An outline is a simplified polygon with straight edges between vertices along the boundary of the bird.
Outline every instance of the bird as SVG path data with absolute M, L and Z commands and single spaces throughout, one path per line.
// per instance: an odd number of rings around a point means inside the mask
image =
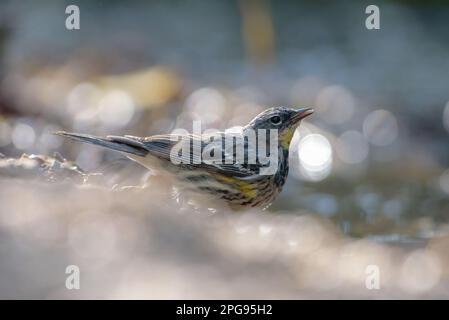
M 129 135 L 119 136 L 109 135 L 105 137 L 61 131 L 55 132 L 57 135 L 118 151 L 157 174 L 173 178 L 179 189 L 209 195 L 214 199 L 221 201 L 231 209 L 238 210 L 256 207 L 264 209 L 269 207 L 282 190 L 287 178 L 289 169 L 289 147 L 294 134 L 302 119 L 312 114 L 314 110 L 308 107 L 300 108 L 280 107 L 267 108 L 237 132 L 228 130 L 211 134 L 165 134 L 142 137 Z

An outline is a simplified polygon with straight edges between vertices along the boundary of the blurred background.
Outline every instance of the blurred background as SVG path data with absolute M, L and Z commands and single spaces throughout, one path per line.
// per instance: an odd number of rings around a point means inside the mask
M 365 25 L 367 1 L 234 1 L 46 1 L 1 1 L 0 6 L 0 154 L 0 252 L 0 298 L 253 298 L 448 297 L 449 256 L 446 249 L 449 244 L 449 46 L 448 35 L 449 7 L 444 1 L 376 1 L 380 9 L 380 30 L 367 30 Z M 289 180 L 280 196 L 267 211 L 241 214 L 209 212 L 198 208 L 180 207 L 147 176 L 145 170 L 119 154 L 83 144 L 66 141 L 49 133 L 60 130 L 98 134 L 127 134 L 141 136 L 170 132 L 182 128 L 192 131 L 192 120 L 202 120 L 203 129 L 218 130 L 245 124 L 265 108 L 282 105 L 292 107 L 311 106 L 317 112 L 302 123 L 291 145 Z M 79 265 L 82 275 L 82 290 L 66 291 L 64 270 L 67 264 Z M 382 290 L 365 289 L 365 267 L 370 264 L 380 266 Z M 80 30 L 65 29 L 65 7 L 71 3 L 80 7 Z

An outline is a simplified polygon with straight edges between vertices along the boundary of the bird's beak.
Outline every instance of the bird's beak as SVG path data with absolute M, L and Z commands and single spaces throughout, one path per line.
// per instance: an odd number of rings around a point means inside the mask
M 292 118 L 293 123 L 294 122 L 298 122 L 308 116 L 312 114 L 315 111 L 311 108 L 308 107 L 304 108 L 298 109 L 297 108 L 296 113 Z

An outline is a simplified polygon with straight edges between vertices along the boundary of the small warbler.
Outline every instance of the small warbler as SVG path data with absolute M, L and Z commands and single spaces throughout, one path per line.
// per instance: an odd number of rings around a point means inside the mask
M 313 113 L 313 109 L 309 108 L 294 109 L 283 107 L 274 107 L 266 110 L 258 115 L 238 133 L 228 131 L 205 135 L 186 134 L 182 135 L 176 134 L 156 135 L 147 137 L 123 136 L 115 136 L 99 137 L 86 134 L 70 133 L 61 131 L 56 134 L 122 152 L 131 159 L 156 172 L 170 175 L 184 188 L 206 193 L 223 200 L 233 209 L 239 209 L 251 207 L 267 208 L 281 191 L 287 177 L 289 169 L 288 159 L 290 142 L 297 127 L 302 119 Z

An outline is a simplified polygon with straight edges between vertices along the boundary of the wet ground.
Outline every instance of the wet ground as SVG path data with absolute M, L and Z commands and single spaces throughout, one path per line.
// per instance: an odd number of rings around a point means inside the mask
M 150 178 L 145 188 L 129 188 L 130 180 L 139 181 L 139 169 L 131 167 L 110 175 L 106 172 L 91 177 L 63 158 L 33 157 L 19 160 L 4 159 L 1 166 L 0 229 L 2 257 L 0 264 L 2 287 L 10 289 L 1 292 L 1 298 L 231 298 L 448 298 L 448 283 L 449 257 L 446 249 L 449 244 L 449 225 L 442 223 L 434 224 L 432 218 L 401 219 L 401 215 L 382 220 L 386 201 L 361 203 L 348 203 L 347 208 L 359 208 L 345 215 L 345 209 L 335 205 L 324 189 L 313 195 L 322 197 L 324 204 L 314 210 L 300 205 L 288 194 L 283 194 L 268 211 L 231 212 L 221 207 L 213 214 L 206 208 L 187 206 L 182 208 L 165 192 L 161 191 L 156 177 Z M 81 290 L 67 290 L 65 286 L 67 265 L 79 266 L 81 274 Z M 294 199 L 306 204 L 312 195 L 306 184 Z M 374 273 L 379 274 L 378 282 L 369 282 Z M 367 220 L 367 213 L 371 212 L 372 220 Z M 298 208 L 286 210 L 286 206 Z M 116 178 L 126 176 L 128 180 Z

